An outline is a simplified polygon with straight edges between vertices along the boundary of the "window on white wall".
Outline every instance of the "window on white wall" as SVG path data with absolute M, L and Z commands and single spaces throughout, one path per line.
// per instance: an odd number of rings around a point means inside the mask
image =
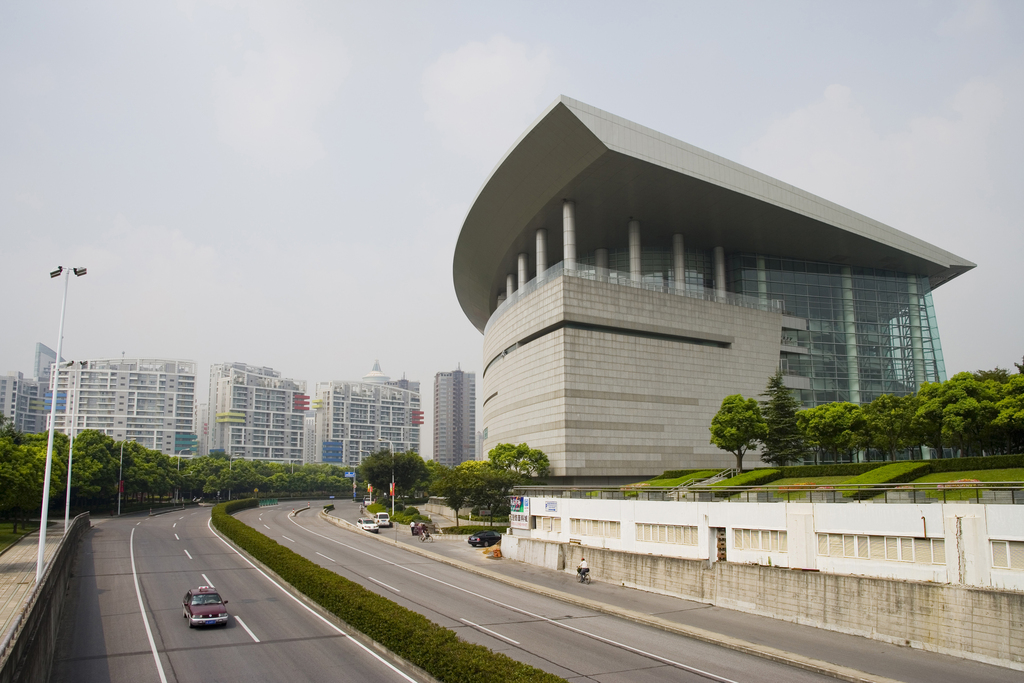
M 993 567 L 1007 569 L 1024 570 L 1024 542 L 1016 541 L 1003 541 L 991 540 L 992 551 Z
M 609 538 L 620 538 L 620 522 L 616 521 L 581 519 L 570 519 L 570 532 L 575 535 L 595 536 Z
M 759 530 L 753 529 L 734 529 L 734 547 L 739 550 L 759 550 L 784 553 L 788 552 L 788 539 L 786 531 Z
M 636 531 L 636 541 L 642 541 L 675 544 L 693 546 L 697 546 L 697 526 L 680 526 L 637 523 L 635 527 Z
M 945 561 L 944 539 L 913 538 L 832 534 L 818 534 L 818 555 L 830 557 L 879 560 L 944 565 Z

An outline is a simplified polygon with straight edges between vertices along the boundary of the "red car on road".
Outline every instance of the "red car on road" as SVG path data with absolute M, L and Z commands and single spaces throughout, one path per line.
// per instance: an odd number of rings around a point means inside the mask
M 225 606 L 228 601 L 222 599 L 219 593 L 212 586 L 201 586 L 190 590 L 185 595 L 183 601 L 183 617 L 188 619 L 189 628 L 204 625 L 226 625 L 228 621 L 228 614 Z

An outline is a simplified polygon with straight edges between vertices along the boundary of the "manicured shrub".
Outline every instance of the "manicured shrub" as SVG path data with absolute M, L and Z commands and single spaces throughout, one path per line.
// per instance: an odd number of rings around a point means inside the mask
M 463 525 L 458 527 L 445 527 L 438 530 L 441 534 L 462 535 L 469 535 L 489 530 L 493 530 L 503 534 L 506 530 L 506 526 L 491 526 L 469 525 Z
M 846 476 L 854 477 L 887 464 L 883 462 L 870 462 L 868 463 L 840 463 L 817 465 L 796 466 L 780 467 L 784 478 Z
M 926 461 L 930 466 L 931 473 L 996 469 L 1008 469 L 1024 467 L 1024 455 L 1001 455 L 998 456 L 940 459 Z
M 736 486 L 753 486 L 765 484 L 783 477 L 782 470 L 777 468 L 762 468 L 742 473 L 733 477 L 710 485 L 710 488 Z
M 425 617 L 372 592 L 349 580 L 304 558 L 231 516 L 230 512 L 256 506 L 257 501 L 236 501 L 216 506 L 212 514 L 213 526 L 254 557 L 265 564 L 295 588 L 350 625 L 398 655 L 422 668 L 439 680 L 449 683 L 468 681 L 495 683 L 507 681 L 553 683 L 564 679 L 485 648 L 460 640 L 454 632 L 430 621 Z
M 876 468 L 842 483 L 845 486 L 869 486 L 879 484 L 895 484 L 909 482 L 927 474 L 930 470 L 930 461 L 905 461 L 892 463 Z M 845 491 L 844 496 L 859 499 L 869 498 L 878 495 L 878 490 L 868 489 L 853 491 Z

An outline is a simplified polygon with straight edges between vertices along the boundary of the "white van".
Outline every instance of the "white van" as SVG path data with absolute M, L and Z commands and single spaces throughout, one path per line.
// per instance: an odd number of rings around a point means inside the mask
M 374 515 L 379 527 L 386 528 L 392 528 L 392 523 L 388 513 L 384 512 L 381 512 Z

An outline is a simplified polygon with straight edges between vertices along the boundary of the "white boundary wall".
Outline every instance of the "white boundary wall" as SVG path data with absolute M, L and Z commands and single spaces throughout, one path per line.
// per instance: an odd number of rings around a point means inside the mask
M 814 570 L 830 573 L 1024 591 L 1024 506 L 963 504 L 884 504 L 688 502 L 546 498 L 530 497 L 531 530 L 513 530 L 514 536 L 642 554 L 715 562 L 719 554 L 719 534 L 725 533 L 725 558 L 730 562 Z

